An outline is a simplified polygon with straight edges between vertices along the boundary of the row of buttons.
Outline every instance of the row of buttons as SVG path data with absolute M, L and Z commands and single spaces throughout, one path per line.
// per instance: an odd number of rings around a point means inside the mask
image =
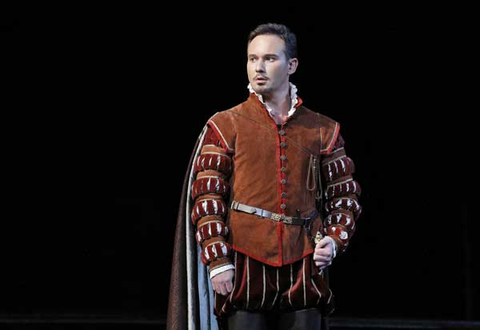
M 281 182 L 282 186 L 282 190 L 283 190 L 285 185 L 286 185 L 287 181 L 285 177 L 287 169 L 285 163 L 287 159 L 286 155 L 284 155 L 284 151 L 287 146 L 287 145 L 284 139 L 285 139 L 286 132 L 282 129 L 277 133 L 280 135 L 280 141 L 281 139 L 280 145 L 281 149 L 280 150 L 280 155 L 281 153 L 280 159 L 282 162 L 281 166 L 282 178 L 280 182 Z M 281 193 L 282 200 L 282 204 L 280 206 L 282 210 L 285 210 L 287 207 L 284 200 L 287 196 L 287 192 L 283 191 Z

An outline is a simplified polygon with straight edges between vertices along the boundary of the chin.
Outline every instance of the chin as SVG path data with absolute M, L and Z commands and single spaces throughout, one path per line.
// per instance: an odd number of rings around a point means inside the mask
M 267 86 L 255 85 L 257 84 L 253 85 L 252 86 L 253 89 L 256 93 L 261 94 L 267 94 L 269 92 L 269 88 Z

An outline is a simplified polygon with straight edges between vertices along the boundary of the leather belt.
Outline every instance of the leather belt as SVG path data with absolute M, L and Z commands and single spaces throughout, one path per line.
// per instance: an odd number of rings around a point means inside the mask
M 309 226 L 311 221 L 315 219 L 318 214 L 316 210 L 313 211 L 310 217 L 305 218 L 299 217 L 285 216 L 287 215 L 272 212 L 255 207 L 247 205 L 234 201 L 232 201 L 230 208 L 233 210 L 239 211 L 250 214 L 254 214 L 259 216 L 263 218 L 267 218 L 278 222 L 282 222 L 286 224 L 292 225 L 296 225 Z

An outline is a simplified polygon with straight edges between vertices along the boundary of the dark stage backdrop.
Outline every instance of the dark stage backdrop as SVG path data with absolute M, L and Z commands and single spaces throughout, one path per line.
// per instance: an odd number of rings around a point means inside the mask
M 477 240 L 477 168 L 474 123 L 469 113 L 473 108 L 464 99 L 471 91 L 461 75 L 467 71 L 470 48 L 464 37 L 468 35 L 470 24 L 443 12 L 440 18 L 428 12 L 404 16 L 390 9 L 380 14 L 369 9 L 343 11 L 315 10 L 290 5 L 271 14 L 266 9 L 246 11 L 235 19 L 229 14 L 200 14 L 213 8 L 190 8 L 188 16 L 178 10 L 153 13 L 125 8 L 79 19 L 64 36 L 58 61 L 65 64 L 65 84 L 72 84 L 57 117 L 59 134 L 46 133 L 57 157 L 52 168 L 62 174 L 62 183 L 53 191 L 43 193 L 37 212 L 41 216 L 29 229 L 35 244 L 19 243 L 14 246 L 21 258 L 11 258 L 29 268 L 2 287 L 2 309 L 10 313 L 78 313 L 140 315 L 157 319 L 166 314 L 174 231 L 182 182 L 195 140 L 209 116 L 240 103 L 247 97 L 245 65 L 246 36 L 259 23 L 273 21 L 288 24 L 298 37 L 300 65 L 293 79 L 306 106 L 341 122 L 347 152 L 356 163 L 356 177 L 363 189 L 361 200 L 364 210 L 347 254 L 340 256 L 331 267 L 331 285 L 337 301 L 336 316 L 480 320 L 479 271 L 473 267 L 479 258 Z

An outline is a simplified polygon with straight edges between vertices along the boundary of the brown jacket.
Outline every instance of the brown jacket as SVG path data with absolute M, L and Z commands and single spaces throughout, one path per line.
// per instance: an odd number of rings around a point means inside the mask
M 279 266 L 293 262 L 314 251 L 303 227 L 284 224 L 235 211 L 228 211 L 229 198 L 245 204 L 288 215 L 294 215 L 297 207 L 306 217 L 315 206 L 314 191 L 307 190 L 307 184 L 312 189 L 312 178 L 309 174 L 310 155 L 321 156 L 320 167 L 322 173 L 325 219 L 316 218 L 312 233 L 325 227 L 322 234 L 331 236 L 337 244 L 337 252 L 344 252 L 355 230 L 355 223 L 361 212 L 358 202 L 360 187 L 352 176 L 355 169 L 353 162 L 345 153 L 344 142 L 339 132 L 339 125 L 332 120 L 307 109 L 298 102 L 296 111 L 279 130 L 263 105 L 252 93 L 247 101 L 229 110 L 217 113 L 208 122 L 198 139 L 188 167 L 183 187 L 175 237 L 167 325 L 167 329 L 187 329 L 191 323 L 197 326 L 215 323 L 214 315 L 207 308 L 215 298 L 209 285 L 212 270 L 231 266 L 230 253 L 231 247 L 267 264 Z
M 230 181 L 230 201 L 234 200 L 238 202 L 288 216 L 295 216 L 298 208 L 302 216 L 308 216 L 316 208 L 315 191 L 307 190 L 307 181 L 311 155 L 319 157 L 331 152 L 339 132 L 339 124 L 331 119 L 307 109 L 299 102 L 296 112 L 279 128 L 270 116 L 264 106 L 253 93 L 247 101 L 229 110 L 217 113 L 207 123 L 219 136 L 223 146 L 232 157 L 233 169 Z M 232 248 L 264 263 L 273 266 L 280 266 L 292 263 L 313 252 L 314 247 L 303 226 L 289 225 L 242 212 L 230 210 L 226 222 L 229 232 L 227 243 L 231 244 Z M 319 215 L 312 225 L 312 234 L 323 229 L 322 220 Z

